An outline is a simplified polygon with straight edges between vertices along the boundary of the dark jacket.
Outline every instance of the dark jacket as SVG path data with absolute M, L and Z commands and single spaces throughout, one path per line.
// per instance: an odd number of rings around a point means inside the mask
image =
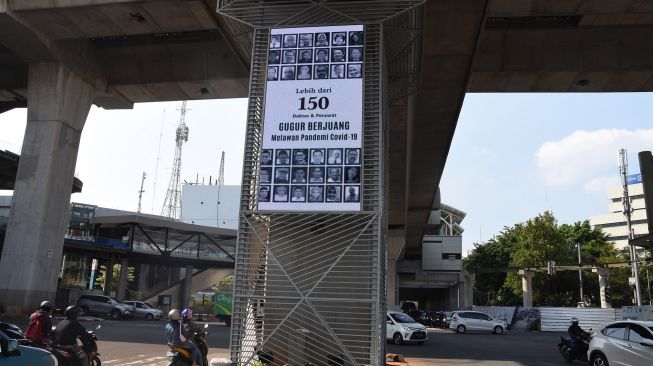
M 581 339 L 584 334 L 586 334 L 586 332 L 577 324 L 572 324 L 568 329 L 568 333 L 571 338 L 574 339 Z
M 76 341 L 77 337 L 81 337 L 83 343 L 86 341 L 87 330 L 76 320 L 71 319 L 67 319 L 58 323 L 54 331 L 54 338 L 59 345 L 66 346 L 76 345 Z

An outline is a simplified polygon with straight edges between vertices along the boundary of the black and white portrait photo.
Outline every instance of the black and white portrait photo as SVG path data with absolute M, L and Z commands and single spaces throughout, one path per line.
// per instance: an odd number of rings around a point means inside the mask
M 259 190 L 259 202 L 270 202 L 270 186 L 261 186 Z
M 271 183 L 272 169 L 272 167 L 262 167 L 260 173 L 260 179 L 261 183 Z
M 332 46 L 345 46 L 347 43 L 347 37 L 346 32 L 333 32 L 332 35 Z
M 282 53 L 282 63 L 285 64 L 292 64 L 296 63 L 296 56 L 297 50 L 283 50 Z
M 276 48 L 281 48 L 281 35 L 271 35 L 270 37 L 270 41 L 269 48 L 273 49 Z
M 316 49 L 315 54 L 315 63 L 324 63 L 329 62 L 329 49 L 323 48 L 319 49 Z
M 316 33 L 315 38 L 315 47 L 320 47 L 329 46 L 329 32 L 322 32 L 320 33 Z
M 307 183 L 307 168 L 299 167 L 293 167 L 292 170 L 292 175 L 291 182 L 294 183 Z
M 360 183 L 360 167 L 356 166 L 346 166 L 345 168 L 344 181 L 346 183 Z
M 299 47 L 312 47 L 313 45 L 313 35 L 314 34 L 310 33 L 299 34 Z
M 360 164 L 360 149 L 348 148 L 350 149 L 345 149 L 345 164 Z
M 345 62 L 346 60 L 346 48 L 332 48 L 331 51 L 331 62 Z
M 306 186 L 293 186 L 295 185 L 291 186 L 291 194 L 290 201 L 293 202 L 305 202 L 306 200 Z
M 326 202 L 341 202 L 341 191 L 342 187 L 340 186 L 327 185 L 326 190 Z
M 331 67 L 331 79 L 344 79 L 345 77 L 345 65 L 343 64 L 332 64 Z
M 278 66 L 269 66 L 268 69 L 267 80 L 270 81 L 274 81 L 278 80 Z
M 277 167 L 276 166 L 275 171 L 274 183 L 278 184 L 282 184 L 289 183 L 289 169 L 291 168 L 285 167 Z
M 363 32 L 359 31 L 353 31 L 349 32 L 349 44 L 350 46 L 354 46 L 363 45 Z
M 295 80 L 295 66 L 282 66 L 281 69 L 282 74 L 281 76 L 281 80 Z
M 276 185 L 274 186 L 274 190 L 273 201 L 276 202 L 288 202 L 288 186 L 286 185 Z
M 312 72 L 311 67 L 310 65 L 301 65 L 297 66 L 297 74 L 296 76 L 297 80 L 310 80 L 312 76 Z
M 359 189 L 361 188 L 358 186 L 345 186 L 344 189 L 344 202 L 359 202 L 360 200 Z
M 273 161 L 272 162 L 273 150 L 271 149 L 263 149 L 261 153 L 261 165 L 272 165 Z
M 311 167 L 309 170 L 309 183 L 324 183 L 324 168 L 322 167 Z
M 349 48 L 349 61 L 352 62 L 359 62 L 363 61 L 363 49 L 361 48 Z
M 322 186 L 309 186 L 309 189 L 308 202 L 322 202 L 324 201 L 323 197 L 323 193 L 324 187 Z
M 348 64 L 347 67 L 347 77 L 348 79 L 357 78 L 361 78 L 362 76 L 362 64 Z
M 288 149 L 278 149 L 276 153 L 276 165 L 290 165 L 290 150 Z
M 342 181 L 342 167 L 338 167 L 330 166 L 328 167 L 327 168 L 327 183 L 341 183 Z
M 307 165 L 308 163 L 308 149 L 293 149 L 293 156 L 292 161 L 293 165 Z
M 342 149 L 327 149 L 327 155 L 328 155 L 327 159 L 327 163 L 330 165 L 338 164 L 342 164 Z
M 313 59 L 313 53 L 312 49 L 301 49 L 300 48 L 299 53 L 298 63 L 312 63 Z
M 295 34 L 287 34 L 283 36 L 283 47 L 286 48 L 296 48 L 297 46 L 297 35 Z
M 280 62 L 280 51 L 278 50 L 271 50 L 270 52 L 269 50 L 268 60 L 268 64 L 279 64 Z
M 310 164 L 313 165 L 324 165 L 325 163 L 325 157 L 324 159 L 325 150 L 323 149 L 311 149 L 310 152 Z
M 328 65 L 315 65 L 315 74 L 314 79 L 328 79 Z

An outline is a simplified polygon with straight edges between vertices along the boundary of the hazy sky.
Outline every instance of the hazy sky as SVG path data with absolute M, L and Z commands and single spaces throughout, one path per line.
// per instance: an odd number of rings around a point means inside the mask
M 470 250 L 474 242 L 485 241 L 498 233 L 504 226 L 528 219 L 546 210 L 551 210 L 562 223 L 569 223 L 607 212 L 607 187 L 618 185 L 617 150 L 622 147 L 630 150 L 630 173 L 638 173 L 637 151 L 653 149 L 653 93 L 626 94 L 467 94 L 441 184 L 443 202 L 465 211 L 463 251 Z M 147 171 L 143 201 L 143 213 L 160 213 L 170 176 L 175 145 L 174 136 L 179 117 L 180 102 L 136 104 L 133 110 L 108 111 L 92 108 L 83 133 L 75 175 L 84 182 L 83 193 L 73 194 L 71 201 L 136 211 L 142 171 Z M 188 143 L 184 144 L 182 179 L 188 181 L 215 179 L 218 173 L 221 150 L 226 152 L 225 184 L 240 184 L 246 113 L 246 99 L 188 102 L 187 124 L 190 130 Z M 19 152 L 25 128 L 26 109 L 17 109 L 0 115 L 0 149 Z M 157 157 L 161 157 L 154 191 Z

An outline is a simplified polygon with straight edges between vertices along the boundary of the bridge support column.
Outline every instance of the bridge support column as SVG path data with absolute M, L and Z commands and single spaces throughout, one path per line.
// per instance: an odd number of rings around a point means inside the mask
M 125 300 L 125 293 L 127 285 L 128 263 L 128 258 L 121 258 L 120 271 L 118 287 L 116 297 L 121 300 Z
M 472 309 L 473 305 L 473 288 L 475 277 L 473 273 L 466 272 L 462 272 L 460 276 L 461 276 L 461 280 L 459 285 L 462 285 L 461 292 L 461 309 Z
M 609 296 L 609 269 L 602 267 L 597 267 L 597 269 L 600 291 L 600 296 L 601 308 L 606 309 L 611 307 L 611 302 Z
M 389 233 L 388 251 L 387 260 L 387 269 L 386 273 L 387 279 L 386 284 L 387 291 L 386 296 L 387 306 L 399 306 L 399 286 L 397 272 L 397 265 L 398 259 L 403 250 L 405 241 L 404 230 L 396 230 Z
M 15 186 L 12 205 L 0 265 L 0 303 L 10 314 L 19 314 L 31 311 L 43 300 L 54 301 L 63 248 L 63 234 L 69 220 L 70 199 L 77 155 L 81 133 L 95 94 L 94 87 L 59 63 L 35 63 L 29 65 L 28 78 L 28 98 L 29 102 L 26 128 Z
M 519 273 L 522 278 L 523 302 L 523 307 L 533 307 L 533 296 L 532 283 L 532 279 L 535 273 L 531 271 L 520 270 Z
M 115 264 L 115 260 L 113 256 L 109 259 L 109 260 L 107 264 L 105 276 L 105 282 L 103 292 L 104 290 L 104 295 L 109 296 L 111 295 L 111 291 L 113 282 L 113 269 Z
M 183 291 L 182 295 L 179 301 L 180 303 L 179 308 L 182 309 L 189 306 L 189 300 L 191 297 L 192 280 L 194 267 L 191 265 L 186 266 L 184 282 Z

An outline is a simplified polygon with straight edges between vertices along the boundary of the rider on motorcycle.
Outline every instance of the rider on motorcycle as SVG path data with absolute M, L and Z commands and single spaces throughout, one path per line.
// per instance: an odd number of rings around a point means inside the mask
M 77 320 L 82 310 L 75 306 L 68 306 L 64 312 L 65 320 L 59 322 L 53 332 L 55 341 L 61 346 L 70 349 L 74 355 L 75 354 L 80 365 L 89 365 L 88 357 L 86 353 L 77 343 L 77 339 L 79 336 L 84 344 L 86 342 L 87 330 Z
M 583 330 L 579 325 L 579 319 L 573 316 L 570 321 L 571 324 L 568 329 L 568 333 L 570 337 L 573 341 L 573 347 L 572 351 L 575 352 L 583 349 L 583 338 L 585 338 L 590 334 Z
M 42 347 L 48 341 L 52 326 L 51 313 L 55 306 L 50 301 L 43 301 L 35 312 L 30 315 L 29 324 L 26 330 L 25 335 L 34 345 Z
M 198 331 L 198 329 L 196 325 L 192 320 L 193 314 L 192 310 L 188 308 L 185 308 L 181 313 L 182 319 L 182 323 L 188 335 L 191 336 Z
M 168 346 L 174 346 L 186 349 L 191 352 L 193 363 L 199 366 L 204 366 L 203 360 L 200 352 L 197 346 L 189 340 L 191 336 L 181 324 L 180 320 L 181 314 L 178 309 L 172 309 L 168 314 L 169 321 L 165 328 Z

